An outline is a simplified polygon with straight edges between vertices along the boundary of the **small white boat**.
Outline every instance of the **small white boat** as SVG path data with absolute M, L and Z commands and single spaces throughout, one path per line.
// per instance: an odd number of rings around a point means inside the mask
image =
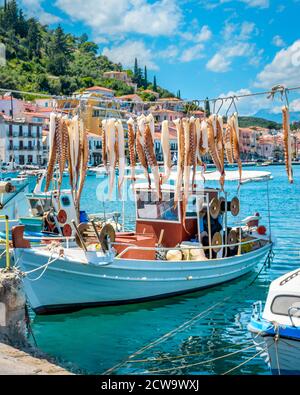
M 256 302 L 253 307 L 253 311 L 251 321 L 247 328 L 253 333 L 256 344 L 264 342 L 267 352 L 267 357 L 266 361 L 269 365 L 273 375 L 300 375 L 300 269 L 295 270 L 280 277 L 271 283 L 264 310 L 262 310 L 262 302 Z
M 181 201 L 174 207 L 174 187 L 170 185 L 163 186 L 161 202 L 156 201 L 156 191 L 138 183 L 135 187 L 136 213 L 136 231 L 115 233 L 111 226 L 107 225 L 98 231 L 94 223 L 75 226 L 78 247 L 50 249 L 46 247 L 30 247 L 29 243 L 22 239 L 22 228 L 16 227 L 13 233 L 14 256 L 23 272 L 28 273 L 24 278 L 25 292 L 34 311 L 39 314 L 52 313 L 79 309 L 91 306 L 111 305 L 140 302 L 192 292 L 217 285 L 240 277 L 252 270 L 271 248 L 272 244 L 269 235 L 259 233 L 259 219 L 251 217 L 251 221 L 231 229 L 227 224 L 227 215 L 237 216 L 239 212 L 239 201 L 236 197 L 227 202 L 227 195 L 218 189 L 208 188 L 193 192 L 190 197 L 186 217 L 182 215 L 183 206 Z

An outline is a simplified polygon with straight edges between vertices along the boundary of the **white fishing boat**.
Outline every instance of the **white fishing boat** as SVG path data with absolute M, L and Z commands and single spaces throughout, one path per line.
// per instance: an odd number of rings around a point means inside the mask
M 263 343 L 267 353 L 266 361 L 270 367 L 272 374 L 277 375 L 300 375 L 300 269 L 295 270 L 280 277 L 272 282 L 270 286 L 268 295 L 264 309 L 262 309 L 262 301 L 256 302 L 253 307 L 253 311 L 251 321 L 247 328 L 252 332 L 255 343 L 259 344 Z
M 174 203 L 174 186 L 165 184 L 162 189 L 162 201 L 157 201 L 155 190 L 149 189 L 148 185 L 136 184 L 135 189 L 136 215 L 136 228 L 134 232 L 115 232 L 110 225 L 99 225 L 93 221 L 89 224 L 74 225 L 77 247 L 31 247 L 29 241 L 22 239 L 23 227 L 16 227 L 13 232 L 14 259 L 25 274 L 24 281 L 25 291 L 31 306 L 37 314 L 53 313 L 93 306 L 112 305 L 140 302 L 193 292 L 238 278 L 253 270 L 259 262 L 271 250 L 272 242 L 264 226 L 259 225 L 260 217 L 256 215 L 250 217 L 234 226 L 228 225 L 231 216 L 236 219 L 239 213 L 239 200 L 236 196 L 229 200 L 227 193 L 215 188 L 202 187 L 191 193 L 185 215 L 182 202 Z M 266 180 L 270 179 L 270 173 L 255 172 L 254 177 L 249 171 L 247 181 L 262 179 Z M 219 180 L 219 174 L 215 172 L 215 177 L 210 176 L 212 180 Z M 228 175 L 228 179 L 237 180 L 236 176 Z

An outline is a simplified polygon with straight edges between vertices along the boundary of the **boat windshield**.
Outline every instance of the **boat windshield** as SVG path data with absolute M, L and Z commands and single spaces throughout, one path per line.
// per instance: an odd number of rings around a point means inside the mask
M 144 190 L 136 190 L 137 214 L 137 219 L 156 221 L 161 221 L 180 222 L 179 205 L 174 208 L 174 192 L 162 192 L 162 200 L 160 203 L 157 199 L 157 195 L 154 191 Z
M 289 313 L 289 309 L 294 307 L 295 311 L 293 312 L 293 316 L 296 317 L 300 318 L 300 297 L 295 295 L 280 295 L 275 297 L 273 301 L 271 306 L 271 310 L 273 314 L 282 315 L 286 315 L 286 317 Z
M 45 212 L 50 210 L 51 206 L 51 198 L 30 198 L 29 201 L 30 206 L 32 214 L 32 215 L 37 216 L 43 216 L 43 215 Z

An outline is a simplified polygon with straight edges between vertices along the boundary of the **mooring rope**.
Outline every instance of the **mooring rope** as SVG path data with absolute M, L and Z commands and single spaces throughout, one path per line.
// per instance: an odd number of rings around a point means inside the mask
M 161 373 L 175 370 L 184 369 L 185 369 L 196 366 L 208 364 L 212 362 L 226 358 L 237 354 L 242 352 L 256 347 L 263 344 L 263 341 L 262 343 L 250 345 L 242 349 L 236 350 L 230 353 L 229 353 L 207 360 L 194 363 L 170 368 L 155 370 L 149 370 L 148 372 L 144 372 L 141 374 L 151 373 L 149 374 Z
M 172 356 L 164 357 L 140 359 L 137 359 L 129 361 L 129 363 L 147 363 L 162 362 L 167 361 L 172 362 L 179 359 L 189 358 L 197 356 L 202 356 L 213 352 L 217 352 L 225 350 L 227 347 L 223 346 L 223 347 L 218 348 L 205 351 L 196 353 L 184 354 Z M 242 344 L 244 345 L 249 344 L 253 344 L 253 340 L 252 339 Z M 234 344 L 230 346 L 233 347 L 237 347 L 241 345 L 239 344 Z
M 216 307 L 222 305 L 232 297 L 226 297 L 226 298 L 203 311 L 191 319 L 185 322 L 176 328 L 150 343 L 129 356 L 128 359 L 112 367 L 102 374 L 110 374 L 117 369 L 127 364 L 130 360 L 136 356 L 141 354 L 159 344 L 163 342 L 176 334 L 180 331 L 186 329 L 193 324 L 203 318 L 212 310 Z
M 233 372 L 234 371 L 242 366 L 246 364 L 261 354 L 267 350 L 260 350 L 260 351 L 251 357 L 247 359 L 247 360 L 243 362 L 231 369 L 223 373 L 222 374 L 222 375 L 226 375 Z
M 63 256 L 63 251 L 57 251 L 56 249 L 57 245 L 53 246 L 55 247 L 50 247 L 52 248 L 51 254 L 48 259 L 48 262 L 47 262 L 43 265 L 29 271 L 25 272 L 23 272 L 23 275 L 26 276 L 29 281 L 36 281 L 40 279 L 44 274 L 50 265 L 54 263 L 60 258 Z M 36 272 L 42 270 L 42 273 L 37 277 L 33 279 L 29 278 L 28 275 Z M 52 258 L 55 253 L 57 253 L 57 257 L 56 257 L 52 259 Z

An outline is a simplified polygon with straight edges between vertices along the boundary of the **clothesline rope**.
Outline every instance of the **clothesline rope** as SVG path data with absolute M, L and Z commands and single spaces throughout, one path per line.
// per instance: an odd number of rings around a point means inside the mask
M 148 102 L 130 100 L 126 101 L 116 98 L 108 99 L 110 98 L 105 98 L 85 96 L 85 98 L 83 94 L 76 96 L 63 96 L 46 94 L 35 92 L 31 92 L 16 90 L 12 90 L 8 89 L 0 88 L 0 92 L 7 92 L 24 95 L 29 95 L 41 97 L 58 100 L 74 100 L 85 101 L 91 99 L 102 103 L 131 104 L 143 105 L 159 104 L 163 104 L 174 103 L 173 100 L 166 100 L 160 99 L 160 102 L 154 101 L 146 101 Z M 294 91 L 300 90 L 300 86 L 288 88 L 280 85 L 274 87 L 268 91 L 240 94 L 238 95 L 224 96 L 225 97 L 220 96 L 216 98 L 209 99 L 205 99 L 185 100 L 180 99 L 175 103 L 188 104 L 193 104 L 198 105 L 202 103 L 208 102 L 215 103 L 219 101 L 223 102 L 231 99 L 233 103 L 234 101 L 239 99 L 257 96 L 264 96 L 268 95 L 268 98 L 272 99 L 276 93 L 280 93 L 283 100 L 283 93 L 287 99 L 287 93 Z

